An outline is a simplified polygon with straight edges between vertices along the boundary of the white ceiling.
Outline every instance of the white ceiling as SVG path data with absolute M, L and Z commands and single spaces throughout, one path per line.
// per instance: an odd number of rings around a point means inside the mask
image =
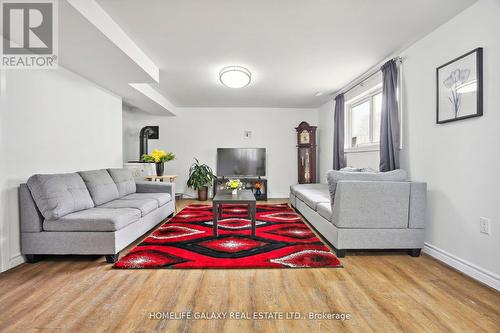
M 210 107 L 225 106 L 254 107 L 317 107 L 329 96 L 314 97 L 316 92 L 335 92 L 380 61 L 422 37 L 476 1 L 474 0 L 285 0 L 213 0 L 209 1 L 179 0 L 98 0 L 101 6 L 123 30 L 153 61 L 160 69 L 160 82 L 156 88 L 177 107 L 198 106 Z M 251 69 L 254 81 L 244 89 L 232 89 L 222 86 L 218 80 L 218 71 L 226 65 L 241 65 Z
M 125 103 L 148 112 L 163 115 L 173 115 L 173 107 L 167 108 L 137 89 L 129 84 L 136 82 L 154 84 L 155 81 L 146 70 L 135 62 L 130 55 L 118 48 L 116 44 L 106 36 L 73 7 L 79 0 L 70 0 L 68 1 L 60 1 L 58 10 L 59 16 L 59 64 L 123 98 Z M 91 3 L 88 0 L 83 3 Z

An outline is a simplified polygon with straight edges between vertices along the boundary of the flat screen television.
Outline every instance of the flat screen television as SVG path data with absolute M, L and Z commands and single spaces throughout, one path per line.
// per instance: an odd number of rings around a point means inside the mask
M 266 148 L 217 148 L 217 176 L 222 177 L 245 177 L 266 176 Z

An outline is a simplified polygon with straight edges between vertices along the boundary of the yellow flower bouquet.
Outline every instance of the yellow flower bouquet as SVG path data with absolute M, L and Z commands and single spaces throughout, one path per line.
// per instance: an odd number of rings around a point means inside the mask
M 170 152 L 165 152 L 164 150 L 160 150 L 154 149 L 151 154 L 145 154 L 141 157 L 141 161 L 149 163 L 164 163 L 172 160 L 176 158 L 174 154 Z
M 237 190 L 239 190 L 243 188 L 243 183 L 238 179 L 232 179 L 225 183 L 226 189 L 232 190 L 232 193 L 235 194 L 237 193 Z
M 164 163 L 172 160 L 176 158 L 174 154 L 170 152 L 166 152 L 163 150 L 155 150 L 157 149 L 153 150 L 151 154 L 146 154 L 142 155 L 141 160 L 142 162 L 151 163 L 155 163 L 156 165 L 156 172 L 157 176 L 163 176 L 164 170 Z

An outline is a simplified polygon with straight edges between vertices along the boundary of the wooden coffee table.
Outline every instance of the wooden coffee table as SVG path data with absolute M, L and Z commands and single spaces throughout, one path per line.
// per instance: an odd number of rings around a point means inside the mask
M 218 219 L 222 217 L 222 204 L 243 204 L 248 205 L 248 213 L 251 220 L 251 234 L 254 238 L 256 231 L 256 199 L 251 190 L 240 190 L 237 195 L 232 195 L 230 191 L 222 191 L 218 192 L 213 199 L 213 224 L 214 236 L 218 238 Z

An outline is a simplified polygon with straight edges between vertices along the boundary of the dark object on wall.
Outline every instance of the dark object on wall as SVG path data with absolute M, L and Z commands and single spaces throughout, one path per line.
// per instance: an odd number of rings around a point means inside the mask
M 139 152 L 139 160 L 141 160 L 143 155 L 148 153 L 148 139 L 159 139 L 159 126 L 146 126 L 141 129 L 139 136 L 140 151 Z
M 437 108 L 436 115 L 436 122 L 440 124 L 474 117 L 478 117 L 483 115 L 483 49 L 477 48 L 441 66 L 436 69 Z
M 317 183 L 316 174 L 316 132 L 317 126 L 311 126 L 306 122 L 301 122 L 298 127 L 295 128 L 297 132 L 298 174 L 298 181 L 300 184 L 309 183 Z
M 381 68 L 383 79 L 381 116 L 380 125 L 380 154 L 379 171 L 384 172 L 399 169 L 400 167 L 399 155 L 400 145 L 400 127 L 398 103 L 397 97 L 398 77 L 398 71 L 397 64 L 395 59 L 391 59 L 384 64 Z

